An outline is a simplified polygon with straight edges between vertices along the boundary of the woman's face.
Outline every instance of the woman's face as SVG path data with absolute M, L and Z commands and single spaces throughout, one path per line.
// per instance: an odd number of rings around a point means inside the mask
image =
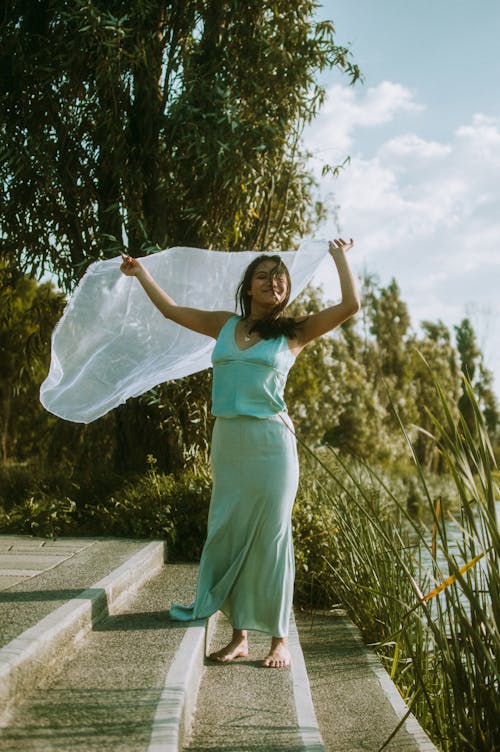
M 253 274 L 249 294 L 253 303 L 268 307 L 273 307 L 279 304 L 285 298 L 288 291 L 287 278 L 285 273 L 277 271 L 277 266 L 275 261 L 267 260 L 260 263 L 256 268 Z

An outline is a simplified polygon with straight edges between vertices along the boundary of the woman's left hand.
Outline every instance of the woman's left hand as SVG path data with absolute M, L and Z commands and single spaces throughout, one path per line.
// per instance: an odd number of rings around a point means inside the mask
M 348 242 L 342 238 L 338 238 L 332 241 L 329 241 L 329 252 L 332 256 L 335 251 L 341 250 L 345 252 L 346 251 L 353 247 L 354 243 L 352 237 Z

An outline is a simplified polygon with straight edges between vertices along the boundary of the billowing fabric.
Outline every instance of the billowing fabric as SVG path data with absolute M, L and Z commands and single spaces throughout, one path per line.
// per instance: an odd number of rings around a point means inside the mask
M 241 317 L 235 316 L 227 321 L 221 330 L 212 354 L 213 373 L 212 396 L 212 415 L 224 417 L 234 417 L 238 415 L 249 415 L 261 418 L 268 417 L 285 410 L 284 391 L 288 373 L 295 360 L 285 336 L 268 340 L 262 339 L 246 349 L 239 349 L 235 339 L 236 326 Z
M 173 604 L 170 610 L 170 619 L 184 621 L 206 617 L 220 610 L 226 614 L 235 629 L 255 629 L 280 638 L 287 636 L 292 603 L 295 568 L 291 526 L 291 515 L 298 482 L 298 465 L 295 439 L 288 415 L 279 414 L 265 419 L 246 416 L 216 419 L 212 439 L 212 455 L 213 489 L 209 513 L 207 537 L 201 557 L 195 602 L 189 607 Z
M 209 367 L 214 340 L 168 321 L 152 304 L 135 278 L 124 276 L 120 271 L 121 257 L 93 263 L 82 279 L 53 334 L 50 372 L 40 389 L 40 399 L 47 410 L 67 420 L 89 423 L 130 398 L 142 394 L 159 383 L 184 376 Z M 234 293 L 245 268 L 258 254 L 249 251 L 228 253 L 183 247 L 175 247 L 144 258 L 142 262 L 157 281 L 179 305 L 187 305 L 208 310 L 235 310 Z M 304 242 L 298 251 L 287 251 L 280 254 L 288 267 L 292 278 L 292 300 L 305 287 L 328 252 L 328 242 L 310 240 Z

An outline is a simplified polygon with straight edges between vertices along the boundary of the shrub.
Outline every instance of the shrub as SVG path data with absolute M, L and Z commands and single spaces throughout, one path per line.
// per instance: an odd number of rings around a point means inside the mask
M 148 472 L 125 481 L 111 474 L 103 475 L 101 470 L 80 485 L 57 471 L 42 479 L 33 478 L 27 467 L 17 473 L 2 474 L 3 488 L 7 489 L 0 513 L 0 531 L 51 537 L 62 535 L 112 536 L 139 538 L 159 538 L 167 541 L 170 558 L 186 560 L 198 560 L 204 540 L 211 487 L 210 476 L 201 462 L 197 472 L 189 471 L 180 476 L 160 474 L 156 469 L 156 459 L 150 455 Z

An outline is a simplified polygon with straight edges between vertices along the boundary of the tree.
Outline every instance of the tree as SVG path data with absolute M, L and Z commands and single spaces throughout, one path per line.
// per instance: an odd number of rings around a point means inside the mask
M 335 422 L 340 411 L 343 394 L 342 385 L 335 379 L 336 367 L 332 354 L 334 337 L 326 336 L 318 339 L 308 345 L 299 356 L 288 378 L 285 397 L 290 413 L 293 417 L 298 438 L 308 443 L 316 444 L 322 440 L 326 430 Z M 289 310 L 291 315 L 299 317 L 318 312 L 324 305 L 322 289 L 309 285 L 299 298 L 293 303 Z
M 300 138 L 304 124 L 314 117 L 325 95 L 316 77 L 325 68 L 338 67 L 353 82 L 360 76 L 346 49 L 335 44 L 333 23 L 313 21 L 314 0 L 237 0 L 229 4 L 223 0 L 80 0 L 24 3 L 20 0 L 5 6 L 0 24 L 0 132 L 3 147 L 0 165 L 0 252 L 30 274 L 39 275 L 50 268 L 63 289 L 71 290 L 93 260 L 116 256 L 123 246 L 135 256 L 173 245 L 262 250 L 293 247 L 297 238 L 307 233 L 321 208 L 312 201 L 313 179 L 307 170 Z M 208 384 L 207 378 L 189 380 L 180 388 L 167 389 L 170 405 L 158 396 L 157 426 L 175 427 L 168 444 L 177 457 L 178 441 L 189 441 L 181 425 L 185 395 L 189 393 L 189 414 L 201 414 Z M 117 468 L 122 456 L 136 457 L 138 470 L 145 461 L 146 450 L 138 448 L 125 425 L 145 425 L 151 413 L 150 396 L 116 410 Z M 206 445 L 206 434 L 200 429 L 200 446 Z
M 396 384 L 401 385 L 405 378 L 405 353 L 406 349 L 405 338 L 410 327 L 410 318 L 407 306 L 401 298 L 399 286 L 394 278 L 387 287 L 379 289 L 377 295 L 372 295 L 371 301 L 371 312 L 370 333 L 374 336 L 378 347 L 379 363 L 381 371 L 385 377 L 394 377 Z
M 412 337 L 408 343 L 409 354 L 407 372 L 409 388 L 408 397 L 414 407 L 413 425 L 423 430 L 410 430 L 416 455 L 420 463 L 437 472 L 445 472 L 446 465 L 441 454 L 437 452 L 435 443 L 425 431 L 435 436 L 435 427 L 429 415 L 429 411 L 435 416 L 444 421 L 442 401 L 436 391 L 434 379 L 438 381 L 445 397 L 450 411 L 458 418 L 458 402 L 461 384 L 457 353 L 451 341 L 451 334 L 443 322 L 439 320 L 437 322 L 421 321 L 422 337 Z
M 500 439 L 498 435 L 498 431 L 500 424 L 500 413 L 496 396 L 493 387 L 493 373 L 481 363 L 480 368 L 480 378 L 476 386 L 476 391 L 479 403 L 482 407 L 482 410 L 486 426 L 492 439 Z
M 4 465 L 10 457 L 25 458 L 33 452 L 35 440 L 34 430 L 43 411 L 38 399 L 38 386 L 47 367 L 50 335 L 62 309 L 64 298 L 62 294 L 55 292 L 51 283 L 38 285 L 4 263 L 0 263 L 0 417 L 1 432 L 0 437 L 1 461 Z
M 374 366 L 377 356 L 375 343 L 366 341 L 357 333 L 355 320 L 346 321 L 340 328 L 339 336 L 334 339 L 332 353 L 334 365 L 333 380 L 341 391 L 336 414 L 324 436 L 325 442 L 341 450 L 347 451 L 372 463 L 385 463 L 395 458 L 401 444 L 388 418 L 387 401 L 383 383 L 378 370 Z
M 460 368 L 464 374 L 472 384 L 477 373 L 481 356 L 481 352 L 477 343 L 476 336 L 471 323 L 469 319 L 465 317 L 459 325 L 455 326 L 456 344 L 460 359 Z
M 477 396 L 479 404 L 484 415 L 486 424 L 491 436 L 495 437 L 500 417 L 496 398 L 492 387 L 493 377 L 490 371 L 485 367 L 482 354 L 473 328 L 470 319 L 465 318 L 455 327 L 456 343 L 460 361 L 460 369 L 470 382 Z M 474 434 L 474 418 L 471 405 L 463 386 L 458 406 L 470 429 Z
M 221 0 L 87 0 L 24 3 L 19 0 L 5 7 L 1 23 L 0 130 L 3 146 L 0 174 L 0 250 L 35 275 L 50 267 L 64 287 L 70 290 L 93 259 L 115 256 L 123 244 L 135 255 L 171 245 L 260 249 L 287 247 L 309 229 L 313 216 L 311 193 L 312 179 L 306 169 L 300 139 L 303 124 L 315 116 L 325 93 L 315 80 L 321 69 L 337 66 L 354 82 L 360 73 L 343 47 L 336 46 L 331 22 L 313 22 L 313 0 L 250 0 L 228 3 Z

